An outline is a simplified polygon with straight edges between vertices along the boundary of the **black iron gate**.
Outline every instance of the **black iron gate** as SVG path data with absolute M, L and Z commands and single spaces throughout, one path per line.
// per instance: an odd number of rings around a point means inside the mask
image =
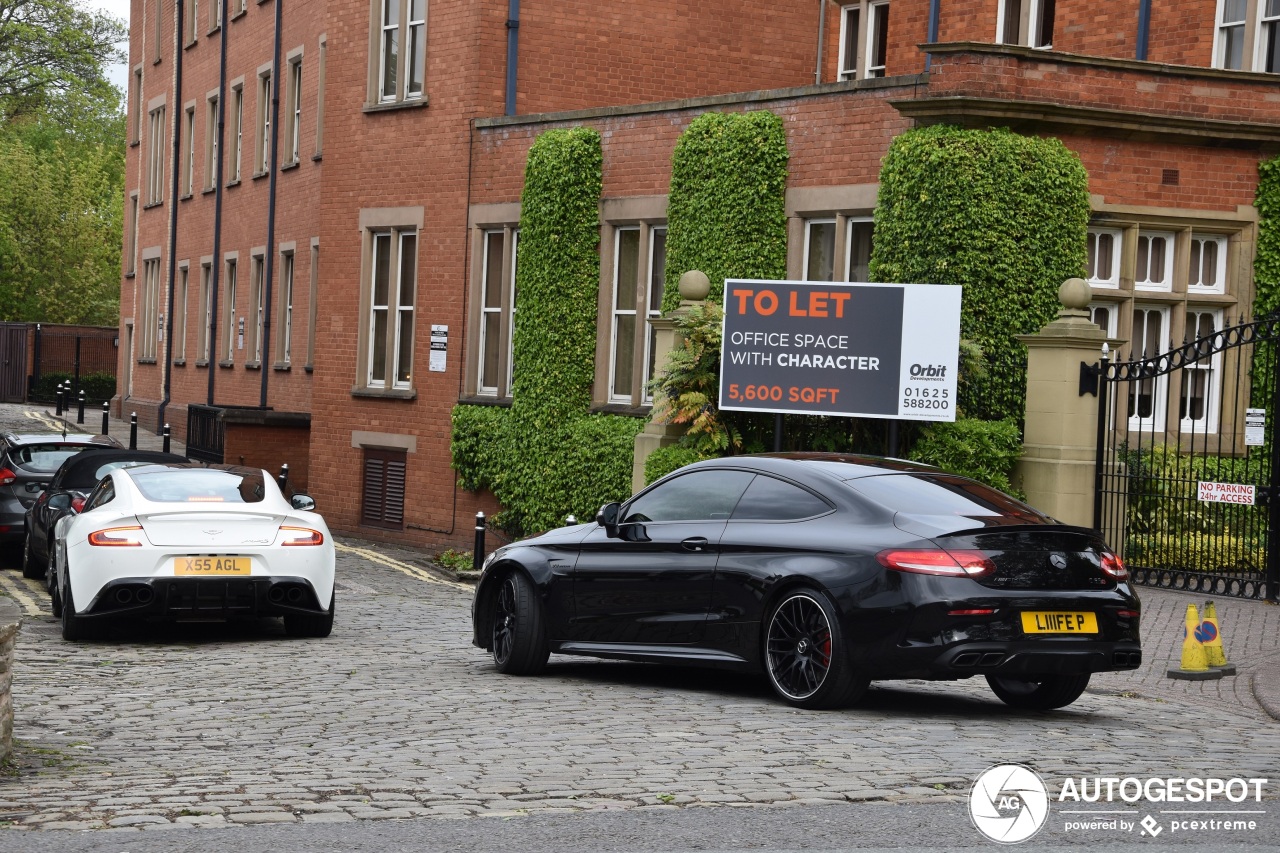
M 1280 316 L 1273 315 L 1215 331 L 1204 319 L 1213 315 L 1201 313 L 1194 318 L 1203 334 L 1176 349 L 1127 361 L 1109 362 L 1106 358 L 1087 372 L 1100 379 L 1094 525 L 1122 555 L 1136 583 L 1223 595 L 1275 600 L 1280 591 L 1280 543 L 1273 540 L 1272 531 L 1280 530 L 1280 441 L 1275 440 L 1280 413 Z
M 191 459 L 214 463 L 222 463 L 224 459 L 225 435 L 225 426 L 222 416 L 223 408 L 214 406 L 208 406 L 191 403 L 187 407 L 187 426 L 186 455 Z
M 24 402 L 27 390 L 27 325 L 22 323 L 0 323 L 0 402 Z

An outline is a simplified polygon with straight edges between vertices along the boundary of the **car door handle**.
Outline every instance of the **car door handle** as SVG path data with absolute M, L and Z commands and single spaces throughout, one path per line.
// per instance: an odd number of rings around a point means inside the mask
M 696 552 L 704 550 L 709 544 L 709 540 L 704 537 L 692 537 L 682 540 L 681 545 L 687 550 Z

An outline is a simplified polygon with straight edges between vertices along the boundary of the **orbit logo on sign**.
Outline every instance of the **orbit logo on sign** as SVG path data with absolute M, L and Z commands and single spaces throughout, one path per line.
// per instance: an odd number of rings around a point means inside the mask
M 1044 782 L 1036 772 L 1022 765 L 1002 764 L 991 767 L 978 776 L 974 783 L 969 800 L 969 812 L 975 828 L 990 840 L 1005 844 L 1019 843 L 1033 837 L 1045 824 L 1049 809 L 1049 796 Z

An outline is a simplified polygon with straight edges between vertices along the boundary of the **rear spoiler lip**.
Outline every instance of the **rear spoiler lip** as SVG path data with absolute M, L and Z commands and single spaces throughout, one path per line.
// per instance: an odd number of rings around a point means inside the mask
M 1030 532 L 1050 532 L 1067 533 L 1087 536 L 1096 539 L 1102 538 L 1099 532 L 1091 528 L 1054 522 L 1056 523 L 1032 523 L 986 526 L 979 526 L 929 534 L 928 538 L 937 540 L 956 537 L 995 534 Z M 898 516 L 904 516 L 909 519 L 918 519 L 922 517 L 896 512 L 894 522 L 897 527 Z M 904 532 L 913 533 L 918 531 L 901 528 Z

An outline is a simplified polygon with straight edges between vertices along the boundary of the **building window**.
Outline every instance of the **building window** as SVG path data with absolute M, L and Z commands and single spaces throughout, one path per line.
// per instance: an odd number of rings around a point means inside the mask
M 194 157 L 195 105 L 187 106 L 184 115 L 184 159 L 182 173 L 182 196 L 189 196 L 193 193 L 194 179 Z
M 1280 73 L 1280 0 L 1218 0 L 1216 19 L 1213 66 L 1224 69 Z
M 207 364 L 210 360 L 210 328 L 212 317 L 213 286 L 212 279 L 212 262 L 202 262 L 200 277 L 200 302 L 199 323 L 197 331 L 197 340 L 198 363 Z
M 159 306 L 160 280 L 160 257 L 155 257 L 144 260 L 141 292 L 139 294 L 139 326 L 140 330 L 139 351 L 139 359 L 153 360 L 156 358 L 160 319 Z
M 846 271 L 845 280 L 852 282 L 869 282 L 869 266 L 873 244 L 873 221 L 869 218 L 849 218 L 847 224 L 848 231 L 846 239 L 845 265 Z
M 159 63 L 162 58 L 162 45 L 163 35 L 162 4 L 161 0 L 153 0 L 151 12 L 153 25 L 153 42 L 152 59 L 153 63 Z
M 816 218 L 804 220 L 801 278 L 806 281 L 842 281 L 865 282 L 869 276 L 869 265 L 873 240 L 873 224 L 870 218 L 839 215 L 834 218 Z
M 147 160 L 147 204 L 156 204 L 163 201 L 163 193 L 165 154 L 164 150 L 165 128 L 165 109 L 162 105 L 149 113 L 148 153 Z
M 236 300 L 237 278 L 237 260 L 229 258 L 226 262 L 224 290 L 224 327 L 222 339 L 222 358 L 220 363 L 230 366 L 234 361 L 234 349 L 237 343 L 237 323 Z
M 288 85 L 286 109 L 288 118 L 288 122 L 286 130 L 286 164 L 292 165 L 299 161 L 300 147 L 301 102 L 302 86 L 302 59 L 300 56 L 289 63 L 288 72 Z
M 1227 240 L 1226 236 L 1197 234 L 1193 232 L 1190 241 L 1190 264 L 1188 276 L 1188 288 L 1189 292 L 1214 293 L 1223 293 L 1225 289 L 1227 250 Z
M 292 326 L 295 269 L 293 251 L 281 252 L 280 304 L 278 314 L 280 327 L 279 331 L 277 364 L 284 366 L 291 364 Z
M 141 134 L 143 93 L 142 88 L 142 66 L 140 65 L 134 68 L 132 78 L 132 119 L 130 123 L 130 143 L 136 143 L 140 141 Z
M 268 171 L 271 161 L 270 153 L 271 139 L 271 104 L 272 76 L 270 70 L 260 74 L 258 80 L 257 126 L 255 149 L 255 176 L 264 174 Z
M 1139 290 L 1172 291 L 1173 270 L 1174 235 L 1170 233 L 1144 232 L 1140 231 L 1137 238 L 1137 249 L 1134 286 Z
M 199 19 L 198 0 L 188 0 L 186 12 L 186 43 L 189 45 L 194 43 L 198 37 Z M 211 0 L 216 3 L 221 0 Z
M 424 97 L 427 0 L 374 0 L 376 10 L 374 14 L 376 46 L 371 55 L 376 58 L 370 70 L 375 76 L 376 103 L 385 103 L 418 100 Z
M 1091 303 L 1088 307 L 1090 319 L 1096 325 L 1110 338 L 1114 338 L 1116 334 L 1118 313 L 1116 303 Z
M 139 206 L 138 193 L 135 191 L 130 194 L 127 220 L 124 224 L 127 234 L 124 263 L 126 275 L 134 275 L 136 271 L 137 233 Z
M 1118 288 L 1120 281 L 1120 256 L 1121 234 L 1119 230 L 1090 228 L 1087 235 L 1087 280 L 1091 286 L 1097 287 Z
M 811 219 L 806 222 L 805 230 L 804 261 L 804 281 L 833 281 L 835 273 L 834 255 L 835 251 L 836 219 Z
M 1257 53 L 1257 70 L 1270 73 L 1280 73 L 1280 0 L 1265 0 L 1260 10 L 1259 41 L 1259 49 Z
M 265 285 L 264 281 L 265 269 L 264 256 L 256 253 L 251 259 L 250 305 L 253 313 L 251 326 L 249 330 L 249 364 L 259 365 L 262 359 L 263 337 L 265 318 Z
M 242 84 L 232 86 L 232 113 L 231 120 L 232 124 L 233 158 L 229 183 L 238 183 L 241 178 L 241 165 L 244 101 Z
M 210 0 L 210 31 L 215 31 L 221 27 L 222 21 L 222 10 L 223 0 Z
M 237 16 L 243 14 L 247 11 L 247 0 L 231 0 L 231 1 L 235 8 L 235 15 Z
M 1179 402 L 1180 429 L 1184 432 L 1212 433 L 1217 430 L 1218 397 L 1221 381 L 1219 377 L 1222 353 L 1218 352 L 1186 365 L 1180 374 L 1182 386 Z M 1209 337 L 1222 327 L 1222 312 L 1218 310 L 1187 310 L 1184 337 L 1188 343 Z
M 324 95 L 327 52 L 327 38 L 322 36 L 319 43 L 318 78 L 317 89 L 315 147 L 314 157 L 319 158 L 322 154 L 323 140 Z
M 514 327 L 516 264 L 519 231 L 514 226 L 482 230 L 480 237 L 480 281 L 478 302 L 480 309 L 477 352 L 476 393 L 487 396 L 509 397 L 511 393 L 512 371 L 512 335 Z
M 173 334 L 174 338 L 173 343 L 176 353 L 175 358 L 180 361 L 185 361 L 186 355 L 186 332 L 188 307 L 189 267 L 188 262 L 184 261 L 178 268 L 178 278 L 174 297 L 175 303 L 172 308 L 174 329 Z
M 317 240 L 313 239 L 311 247 L 310 264 L 310 284 L 308 296 L 308 320 L 306 368 L 311 369 L 314 364 L 318 310 L 318 286 L 320 247 Z
M 1151 432 L 1163 432 L 1168 374 L 1156 376 L 1149 376 L 1128 383 L 1128 416 L 1130 429 Z M 1133 360 L 1153 358 L 1169 349 L 1168 325 L 1169 309 L 1165 306 L 1135 305 L 1133 312 L 1131 343 Z
M 414 310 L 417 258 L 417 235 L 415 230 L 389 230 L 370 232 L 370 268 L 365 383 L 368 388 L 412 388 Z
M 654 337 L 646 319 L 660 313 L 665 277 L 666 226 L 643 223 L 636 226 L 623 226 L 615 228 L 612 272 L 608 402 L 635 406 L 652 402 L 647 389 L 656 357 L 653 351 Z
M 1055 0 L 1000 0 L 998 8 L 997 41 L 1004 44 L 1023 45 L 1041 49 L 1051 49 L 1053 44 L 1055 19 L 1056 15 Z
M 840 58 L 840 80 L 861 79 L 885 76 L 889 11 L 889 0 L 862 0 L 858 3 L 844 6 L 841 13 Z
M 375 448 L 363 448 L 363 480 L 361 514 L 361 524 L 382 528 L 399 530 L 403 529 L 406 479 L 406 452 L 402 450 L 391 450 Z
M 1244 66 L 1244 56 L 1248 0 L 1219 0 L 1218 18 L 1216 31 L 1215 66 L 1219 68 L 1241 70 Z
M 205 164 L 206 179 L 204 183 L 204 189 L 213 189 L 218 176 L 219 162 L 219 135 L 218 131 L 219 111 L 219 99 L 215 94 L 207 99 L 206 120 Z

